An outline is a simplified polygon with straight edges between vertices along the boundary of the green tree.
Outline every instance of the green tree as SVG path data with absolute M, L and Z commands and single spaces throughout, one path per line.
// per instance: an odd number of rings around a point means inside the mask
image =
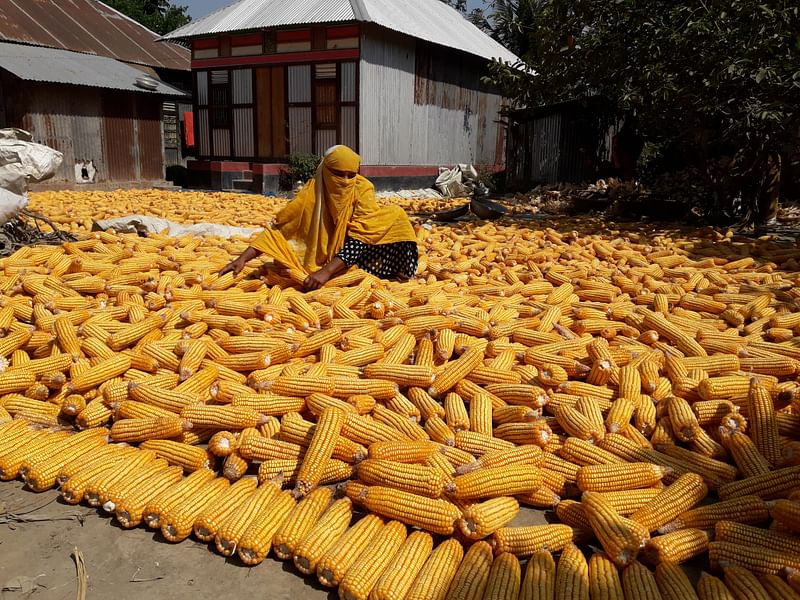
M 478 25 L 493 38 L 518 56 L 525 56 L 530 50 L 530 39 L 529 30 L 537 15 L 542 9 L 544 4 L 543 0 L 491 0 L 490 5 L 489 16 L 483 25 Z
M 475 25 L 489 33 L 488 22 L 485 12 L 482 8 L 478 8 L 468 11 L 467 2 L 466 0 L 439 0 L 460 12 L 463 16 Z
M 724 205 L 740 195 L 748 210 L 745 219 L 747 226 L 768 219 L 778 208 L 774 196 L 767 207 L 764 191 L 774 177 L 778 154 L 797 149 L 800 124 L 800 9 L 796 3 L 768 0 L 543 0 L 520 24 L 527 36 L 528 49 L 522 53 L 523 63 L 513 66 L 494 63 L 492 79 L 519 105 L 537 105 L 601 94 L 620 110 L 635 115 L 643 137 L 684 163 L 699 166 L 709 174 L 709 186 Z
M 173 5 L 170 0 L 105 0 L 106 4 L 130 17 L 156 33 L 163 35 L 190 22 L 191 18 L 186 12 L 189 7 Z
M 467 14 L 467 4 L 466 0 L 439 0 L 444 3 L 454 8 L 463 14 Z

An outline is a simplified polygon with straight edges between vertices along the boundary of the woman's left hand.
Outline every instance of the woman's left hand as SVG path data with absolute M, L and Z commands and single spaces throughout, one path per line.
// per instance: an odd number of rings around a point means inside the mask
M 307 276 L 303 283 L 304 289 L 308 291 L 316 290 L 322 287 L 331 278 L 324 268 Z

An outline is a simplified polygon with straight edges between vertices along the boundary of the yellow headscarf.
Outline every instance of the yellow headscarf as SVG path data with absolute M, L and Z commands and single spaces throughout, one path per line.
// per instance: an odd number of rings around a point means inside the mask
M 318 270 L 330 262 L 341 249 L 347 236 L 371 245 L 416 240 L 415 233 L 404 210 L 397 206 L 381 207 L 376 203 L 373 184 L 360 175 L 350 178 L 337 175 L 332 171 L 357 173 L 360 166 L 360 156 L 346 146 L 339 145 L 327 150 L 316 172 L 315 177 L 302 188 L 294 199 L 276 216 L 273 226 L 266 229 L 253 241 L 252 246 L 284 265 L 308 273 Z

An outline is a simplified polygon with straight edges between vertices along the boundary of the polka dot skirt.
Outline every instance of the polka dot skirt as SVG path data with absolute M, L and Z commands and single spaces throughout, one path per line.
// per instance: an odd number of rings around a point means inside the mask
M 347 236 L 343 247 L 336 255 L 349 266 L 356 265 L 371 274 L 384 279 L 406 279 L 411 277 L 415 274 L 418 263 L 418 254 L 417 243 L 408 241 L 376 245 L 370 245 Z

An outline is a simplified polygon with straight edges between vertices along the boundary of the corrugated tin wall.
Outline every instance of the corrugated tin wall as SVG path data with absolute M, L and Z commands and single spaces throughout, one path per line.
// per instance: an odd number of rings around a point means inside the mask
M 137 179 L 137 161 L 134 153 L 135 125 L 135 119 L 131 118 L 134 110 L 133 99 L 127 95 L 113 96 L 109 94 L 104 96 L 103 105 L 104 117 L 103 122 L 104 156 L 107 167 L 106 175 L 109 180 L 130 181 Z
M 233 107 L 233 136 L 234 142 L 233 155 L 245 157 L 255 156 L 253 107 L 253 74 L 252 69 L 247 68 L 231 71 L 232 85 L 231 90 Z M 251 106 L 237 108 L 236 105 L 249 105 Z
M 558 181 L 559 166 L 561 127 L 561 114 L 555 114 L 536 120 L 532 123 L 532 127 L 529 131 L 532 152 L 531 157 L 531 173 L 535 181 Z
M 573 182 L 584 182 L 596 179 L 601 173 L 610 157 L 611 140 L 618 127 L 611 113 L 598 102 L 590 102 L 586 104 L 570 103 L 549 107 L 543 107 L 536 111 L 516 111 L 510 115 L 506 183 L 510 188 L 521 189 L 542 183 Z
M 160 180 L 164 178 L 164 154 L 161 112 L 161 100 L 143 102 L 144 97 L 138 95 L 136 106 L 138 137 L 138 144 L 134 145 L 138 149 L 139 165 L 138 179 L 151 180 Z
M 480 74 L 471 61 L 457 61 L 457 56 L 443 57 L 440 49 L 429 47 L 411 38 L 374 26 L 365 26 L 361 49 L 360 104 L 360 147 L 363 163 L 371 165 L 451 165 L 456 163 L 499 164 L 503 161 L 502 144 L 498 155 L 498 117 L 502 99 L 499 95 L 480 89 L 478 82 Z M 425 52 L 424 60 L 433 67 L 419 75 L 421 55 L 417 56 L 418 47 Z
M 103 150 L 104 129 L 103 124 L 101 95 L 95 91 L 82 88 L 71 88 L 68 93 L 36 93 L 37 86 L 25 85 L 28 104 L 27 108 L 17 107 L 25 112 L 19 125 L 31 132 L 35 141 L 56 149 L 63 153 L 62 164 L 54 179 L 74 181 L 74 165 L 77 160 L 93 160 L 98 172 L 108 173 L 106 156 Z M 9 122 L 10 126 L 18 123 Z
M 290 152 L 294 154 L 301 153 L 313 153 L 312 126 L 312 108 L 308 106 L 292 106 L 296 104 L 308 104 L 312 103 L 311 80 L 311 65 L 305 65 L 292 65 L 287 67 L 288 87 L 287 101 L 289 105 L 288 113 L 289 131 L 289 144 Z
M 512 120 L 509 135 L 506 181 L 511 188 L 522 188 L 537 182 L 558 182 L 559 178 L 562 126 L 561 113 L 554 113 L 549 115 L 524 121 Z
M 16 103 L 14 121 L 8 124 L 29 130 L 36 141 L 56 149 L 63 153 L 63 162 L 54 180 L 74 182 L 76 161 L 93 161 L 97 172 L 96 181 L 164 180 L 164 156 L 161 117 L 161 101 L 160 97 L 71 86 L 23 83 L 18 85 L 19 99 Z

